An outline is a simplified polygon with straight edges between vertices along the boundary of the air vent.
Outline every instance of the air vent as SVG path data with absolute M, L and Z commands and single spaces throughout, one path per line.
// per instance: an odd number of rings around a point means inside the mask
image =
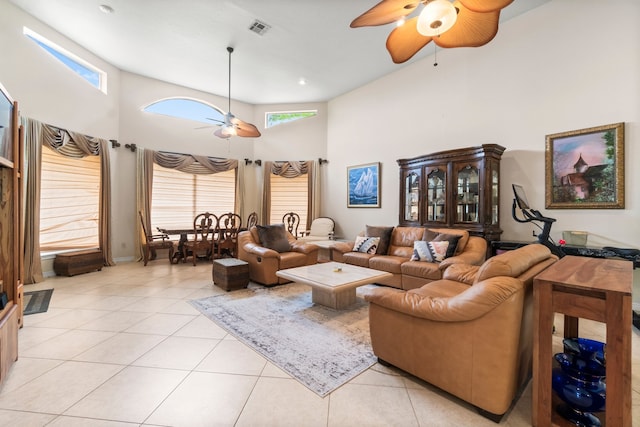
M 267 24 L 256 19 L 251 25 L 249 28 L 249 30 L 257 34 L 262 36 L 263 35 L 271 28 L 271 26 Z

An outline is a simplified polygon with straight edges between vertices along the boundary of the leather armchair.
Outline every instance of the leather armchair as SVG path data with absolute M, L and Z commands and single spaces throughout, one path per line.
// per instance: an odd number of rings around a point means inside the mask
M 558 259 L 544 245 L 533 244 L 489 258 L 480 266 L 456 264 L 450 266 L 444 271 L 443 278 L 408 291 L 388 288 L 378 288 L 365 297 L 370 303 L 369 319 L 373 350 L 381 362 L 393 365 L 474 405 L 486 416 L 497 421 L 509 408 L 516 395 L 526 384 L 531 376 L 533 344 L 532 335 L 533 310 L 532 279 Z
M 287 232 L 287 238 L 291 246 L 291 251 L 280 253 L 274 250 L 261 246 L 257 229 L 254 225 L 250 230 L 240 232 L 238 236 L 238 258 L 249 263 L 249 272 L 250 280 L 268 286 L 287 283 L 287 280 L 276 276 L 276 272 L 279 270 L 314 264 L 317 263 L 318 252 L 319 248 L 314 244 L 297 241 L 291 233 Z

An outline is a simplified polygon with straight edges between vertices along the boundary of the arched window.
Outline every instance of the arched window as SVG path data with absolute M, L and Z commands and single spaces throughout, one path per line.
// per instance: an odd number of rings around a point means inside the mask
M 185 98 L 168 98 L 153 103 L 144 108 L 143 111 L 151 113 L 163 115 L 200 122 L 212 125 L 219 124 L 224 122 L 224 113 L 221 109 L 201 101 Z

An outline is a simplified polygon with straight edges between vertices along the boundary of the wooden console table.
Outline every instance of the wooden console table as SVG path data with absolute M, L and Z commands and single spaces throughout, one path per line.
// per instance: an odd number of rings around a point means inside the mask
M 534 278 L 534 332 L 532 425 L 539 427 L 564 424 L 564 420 L 552 409 L 552 341 L 551 334 L 555 312 L 564 313 L 564 337 L 578 337 L 578 317 L 606 323 L 606 421 L 602 426 L 617 427 L 631 427 L 631 371 L 632 277 L 633 263 L 628 261 L 570 256 L 566 256 Z

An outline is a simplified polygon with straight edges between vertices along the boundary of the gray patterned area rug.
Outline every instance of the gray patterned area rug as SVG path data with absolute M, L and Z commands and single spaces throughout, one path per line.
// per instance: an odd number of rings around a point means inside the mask
M 358 288 L 358 302 L 348 309 L 337 311 L 311 302 L 311 287 L 302 284 L 290 283 L 270 288 L 250 288 L 210 297 L 189 301 L 192 305 L 206 316 L 288 373 L 317 394 L 323 397 L 372 366 L 377 360 L 371 349 L 368 318 L 368 304 L 360 297 L 371 288 L 367 286 Z

